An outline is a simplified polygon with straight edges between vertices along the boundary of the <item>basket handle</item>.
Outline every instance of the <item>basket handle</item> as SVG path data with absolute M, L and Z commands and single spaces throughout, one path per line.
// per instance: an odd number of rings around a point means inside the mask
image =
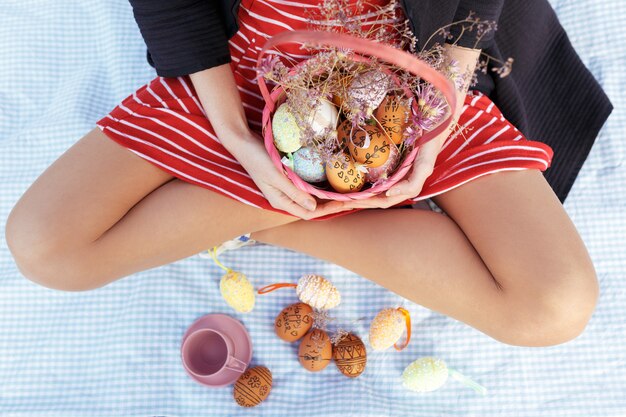
M 415 56 L 407 52 L 388 45 L 349 35 L 337 33 L 300 30 L 284 31 L 268 39 L 263 46 L 257 58 L 257 68 L 260 68 L 262 59 L 269 49 L 280 44 L 292 42 L 332 45 L 331 46 L 348 48 L 358 53 L 371 55 L 397 66 L 429 82 L 443 94 L 451 110 L 448 117 L 436 128 L 424 134 L 415 144 L 422 144 L 442 133 L 451 124 L 456 106 L 456 92 L 453 84 L 448 78 Z M 270 111 L 274 110 L 274 103 L 271 97 L 263 76 L 257 73 L 257 79 L 260 91 L 266 103 L 270 107 Z

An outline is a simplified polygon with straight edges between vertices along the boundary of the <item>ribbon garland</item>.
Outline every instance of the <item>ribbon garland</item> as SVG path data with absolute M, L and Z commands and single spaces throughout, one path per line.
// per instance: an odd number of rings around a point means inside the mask
M 228 273 L 230 273 L 234 271 L 232 269 L 225 266 L 217 259 L 216 250 L 217 252 L 217 246 L 212 247 L 214 248 L 208 250 L 208 252 L 212 259 L 217 265 Z
M 406 324 L 407 332 L 407 336 L 406 340 L 403 345 L 399 346 L 396 344 L 394 344 L 394 348 L 399 351 L 403 350 L 409 343 L 411 335 L 411 326 L 410 313 L 405 309 L 401 307 L 398 307 L 397 310 L 401 312 L 404 315 Z
M 263 294 L 268 293 L 277 289 L 287 287 L 297 287 L 297 284 L 289 283 L 277 283 L 275 284 L 271 284 L 264 287 L 258 290 L 258 294 Z

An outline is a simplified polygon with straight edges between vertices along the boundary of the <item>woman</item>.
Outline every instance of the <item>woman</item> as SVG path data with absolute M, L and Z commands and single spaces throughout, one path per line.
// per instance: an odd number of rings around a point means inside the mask
M 612 107 L 576 57 L 549 7 L 540 2 L 525 3 L 534 18 L 519 20 L 526 12 L 501 1 L 481 2 L 480 16 L 499 19 L 499 32 L 478 46 L 493 56 L 515 56 L 520 84 L 537 72 L 519 45 L 526 46 L 545 67 L 522 92 L 512 78 L 484 77 L 471 94 L 460 91 L 454 120 L 473 129 L 470 145 L 445 134 L 424 145 L 408 178 L 394 187 L 400 194 L 349 202 L 321 202 L 293 186 L 270 162 L 258 134 L 260 101 L 251 70 L 262 39 L 282 30 L 302 28 L 304 9 L 318 7 L 318 1 L 257 0 L 223 1 L 220 9 L 214 2 L 131 0 L 136 19 L 148 46 L 150 61 L 160 76 L 133 93 L 47 169 L 22 196 L 7 219 L 7 241 L 22 274 L 42 286 L 70 291 L 95 289 L 130 274 L 176 261 L 248 232 L 255 240 L 296 250 L 345 267 L 414 302 L 464 322 L 502 342 L 522 346 L 547 346 L 571 340 L 583 331 L 595 307 L 598 294 L 597 276 L 584 244 L 560 202 L 569 189 L 568 182 L 578 171 L 564 164 L 552 187 L 542 174 L 564 146 L 555 140 L 553 124 L 588 148 Z M 420 41 L 435 29 L 476 8 L 467 1 L 424 1 L 402 5 Z M 547 113 L 555 119 L 546 123 L 546 106 L 583 82 L 587 89 L 576 93 L 582 102 L 597 103 L 595 114 Z M 472 68 L 480 50 L 464 47 L 447 47 L 447 55 Z M 390 207 L 404 207 L 430 196 L 448 215 L 424 210 L 383 210 Z M 550 85 L 551 69 L 564 61 L 574 76 L 560 75 L 565 87 Z M 553 134 L 551 145 L 527 139 L 521 132 L 532 132 L 539 127 Z M 528 21 L 528 35 L 507 31 L 507 21 Z M 532 45 L 551 26 L 559 42 Z M 587 153 L 566 153 L 575 167 Z M 577 122 L 588 125 L 585 134 L 567 130 Z M 562 56 L 557 63 L 547 51 L 557 48 Z M 506 108 L 515 125 L 506 120 L 498 107 Z M 541 98 L 543 117 L 532 107 Z M 378 257 L 366 256 L 376 250 Z

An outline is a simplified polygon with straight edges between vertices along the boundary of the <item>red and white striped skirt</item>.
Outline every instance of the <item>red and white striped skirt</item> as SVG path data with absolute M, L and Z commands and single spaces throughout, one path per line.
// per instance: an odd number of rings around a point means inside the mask
M 272 206 L 237 160 L 222 146 L 204 112 L 188 76 L 173 78 L 157 77 L 130 95 L 96 124 L 108 137 L 137 155 L 181 180 L 195 184 L 252 206 L 289 214 Z M 399 203 L 395 207 L 406 206 L 445 192 L 481 176 L 499 171 L 533 169 L 544 171 L 550 166 L 553 154 L 551 147 L 541 142 L 528 140 L 507 120 L 488 97 L 478 92 L 471 92 L 467 95 L 458 123 L 468 129 L 464 135 L 454 134 L 447 138 L 437 158 L 432 174 L 427 178 L 419 195 Z M 230 39 L 231 65 L 250 128 L 260 132 L 263 103 L 256 81 L 255 62 L 261 46 L 267 38 L 285 30 L 306 29 L 305 9 L 316 7 L 321 0 L 294 1 L 280 0 L 242 0 L 239 11 L 239 31 Z M 279 50 L 297 61 L 307 58 L 297 45 L 285 45 Z M 313 220 L 323 220 L 352 213 L 363 209 L 352 209 L 319 217 Z M 376 19 L 374 9 L 364 13 L 365 19 Z

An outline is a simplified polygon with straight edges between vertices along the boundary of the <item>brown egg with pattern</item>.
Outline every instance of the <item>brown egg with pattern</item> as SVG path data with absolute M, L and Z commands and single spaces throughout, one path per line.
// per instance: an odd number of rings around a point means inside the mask
M 365 183 L 364 177 L 364 173 L 359 170 L 351 156 L 343 152 L 340 152 L 336 154 L 326 162 L 326 174 L 328 182 L 334 190 L 341 193 L 356 192 L 360 190 Z
M 407 124 L 408 124 L 409 112 L 408 100 L 396 95 L 387 95 L 375 112 L 374 111 L 374 116 L 378 121 L 393 143 L 399 145 L 403 140 L 403 133 Z
M 354 378 L 362 374 L 365 369 L 367 358 L 366 347 L 360 338 L 352 333 L 349 333 L 338 340 L 336 344 L 333 347 L 333 357 L 340 372 L 347 377 Z
M 313 312 L 312 308 L 307 304 L 300 302 L 285 307 L 278 315 L 275 320 L 275 333 L 283 340 L 287 342 L 293 342 L 301 338 L 309 331 L 312 326 L 313 322 L 312 314 Z
M 353 131 L 352 142 L 348 142 L 348 148 L 350 153 L 354 160 L 365 165 L 368 168 L 376 168 L 385 164 L 390 156 L 390 141 L 382 130 L 375 126 L 367 125 L 362 129 L 356 129 Z
M 271 372 L 267 367 L 261 366 L 257 366 L 246 370 L 237 380 L 234 385 L 233 396 L 237 404 L 243 407 L 253 407 L 259 404 L 268 397 L 272 387 L 272 376 Z
M 332 345 L 329 336 L 324 330 L 314 328 L 304 336 L 301 340 L 298 353 L 299 361 L 304 368 L 312 372 L 317 372 L 326 368 L 332 359 Z

